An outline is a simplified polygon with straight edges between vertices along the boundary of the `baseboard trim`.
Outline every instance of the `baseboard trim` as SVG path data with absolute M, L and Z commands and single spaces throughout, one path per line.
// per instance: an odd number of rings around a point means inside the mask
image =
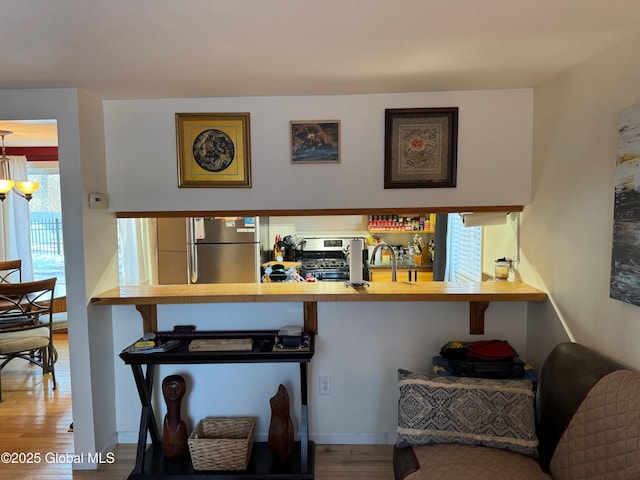
M 72 470 L 97 470 L 100 465 L 113 463 L 117 460 L 113 452 L 119 441 L 118 436 L 114 435 L 98 453 L 90 452 L 82 452 L 81 454 L 77 455 L 81 461 L 72 461 Z
M 395 438 L 391 441 L 387 432 L 376 432 L 370 433 L 336 433 L 314 434 L 310 435 L 311 440 L 318 444 L 364 444 L 368 445 L 379 444 L 386 444 L 395 443 Z

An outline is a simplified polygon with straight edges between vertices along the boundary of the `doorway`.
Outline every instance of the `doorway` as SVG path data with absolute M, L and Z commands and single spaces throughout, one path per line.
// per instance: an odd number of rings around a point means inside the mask
M 24 402 L 21 415 L 39 417 L 45 412 L 48 424 L 55 425 L 71 417 L 71 394 L 68 355 L 68 345 L 66 307 L 66 287 L 63 240 L 57 124 L 57 120 L 0 121 L 0 130 L 11 133 L 5 137 L 6 155 L 11 159 L 19 157 L 21 162 L 26 161 L 26 178 L 17 178 L 23 173 L 11 172 L 13 179 L 36 181 L 41 185 L 29 201 L 14 192 L 9 192 L 5 201 L 15 203 L 24 209 L 25 215 L 8 219 L 9 215 L 2 214 L 2 231 L 25 228 L 27 233 L 20 251 L 14 248 L 2 252 L 4 259 L 23 258 L 23 268 L 27 265 L 28 271 L 23 271 L 22 281 L 38 280 L 57 277 L 54 305 L 54 344 L 60 355 L 55 365 L 58 388 L 53 391 L 50 378 L 27 363 L 16 360 L 7 365 L 7 381 L 2 383 L 3 399 L 9 400 L 13 394 L 18 397 L 36 397 L 56 408 L 44 408 L 36 402 Z M 12 375 L 18 380 L 27 375 L 28 381 L 10 381 Z M 63 432 L 67 434 L 73 445 L 73 433 Z
M 4 228 L 10 231 L 25 228 L 28 233 L 21 244 L 15 248 L 5 245 L 4 257 L 15 257 L 23 259 L 23 280 L 35 280 L 56 277 L 56 297 L 64 297 L 66 293 L 64 261 L 61 202 L 60 195 L 60 173 L 59 175 L 57 120 L 14 120 L 0 121 L 0 130 L 10 132 L 5 138 L 6 154 L 9 158 L 19 160 L 26 165 L 26 179 L 39 182 L 40 186 L 28 202 L 13 191 L 8 194 L 8 200 L 17 204 L 24 212 L 20 218 L 3 218 Z M 21 174 L 12 172 L 13 176 Z

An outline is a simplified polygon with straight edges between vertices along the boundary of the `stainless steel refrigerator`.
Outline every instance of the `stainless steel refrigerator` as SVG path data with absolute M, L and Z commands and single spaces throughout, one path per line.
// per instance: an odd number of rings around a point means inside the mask
M 189 271 L 189 283 L 251 283 L 260 281 L 260 264 L 261 258 L 259 217 L 222 217 L 212 218 L 190 218 L 187 239 L 187 252 Z

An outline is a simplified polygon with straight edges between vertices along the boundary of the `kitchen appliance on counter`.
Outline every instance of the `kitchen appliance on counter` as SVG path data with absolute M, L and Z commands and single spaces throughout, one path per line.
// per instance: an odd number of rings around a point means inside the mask
M 259 228 L 264 221 L 258 217 L 226 217 L 208 218 L 157 218 L 158 284 L 217 283 L 244 283 L 259 282 L 261 261 L 260 234 L 268 230 Z
M 344 238 L 335 237 L 337 238 L 304 238 L 302 242 L 300 274 L 303 278 L 307 278 L 312 277 L 319 281 L 346 282 L 350 280 L 349 262 L 347 256 L 349 244 L 354 237 Z M 368 281 L 369 275 L 367 250 L 363 249 L 362 255 L 363 261 L 363 280 Z

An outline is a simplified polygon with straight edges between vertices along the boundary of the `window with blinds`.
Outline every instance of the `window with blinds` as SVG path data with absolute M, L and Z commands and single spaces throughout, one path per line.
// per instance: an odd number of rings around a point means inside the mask
M 478 282 L 482 280 L 482 227 L 463 227 L 462 218 L 459 213 L 453 213 L 448 215 L 447 246 L 447 264 L 445 274 L 446 281 Z

